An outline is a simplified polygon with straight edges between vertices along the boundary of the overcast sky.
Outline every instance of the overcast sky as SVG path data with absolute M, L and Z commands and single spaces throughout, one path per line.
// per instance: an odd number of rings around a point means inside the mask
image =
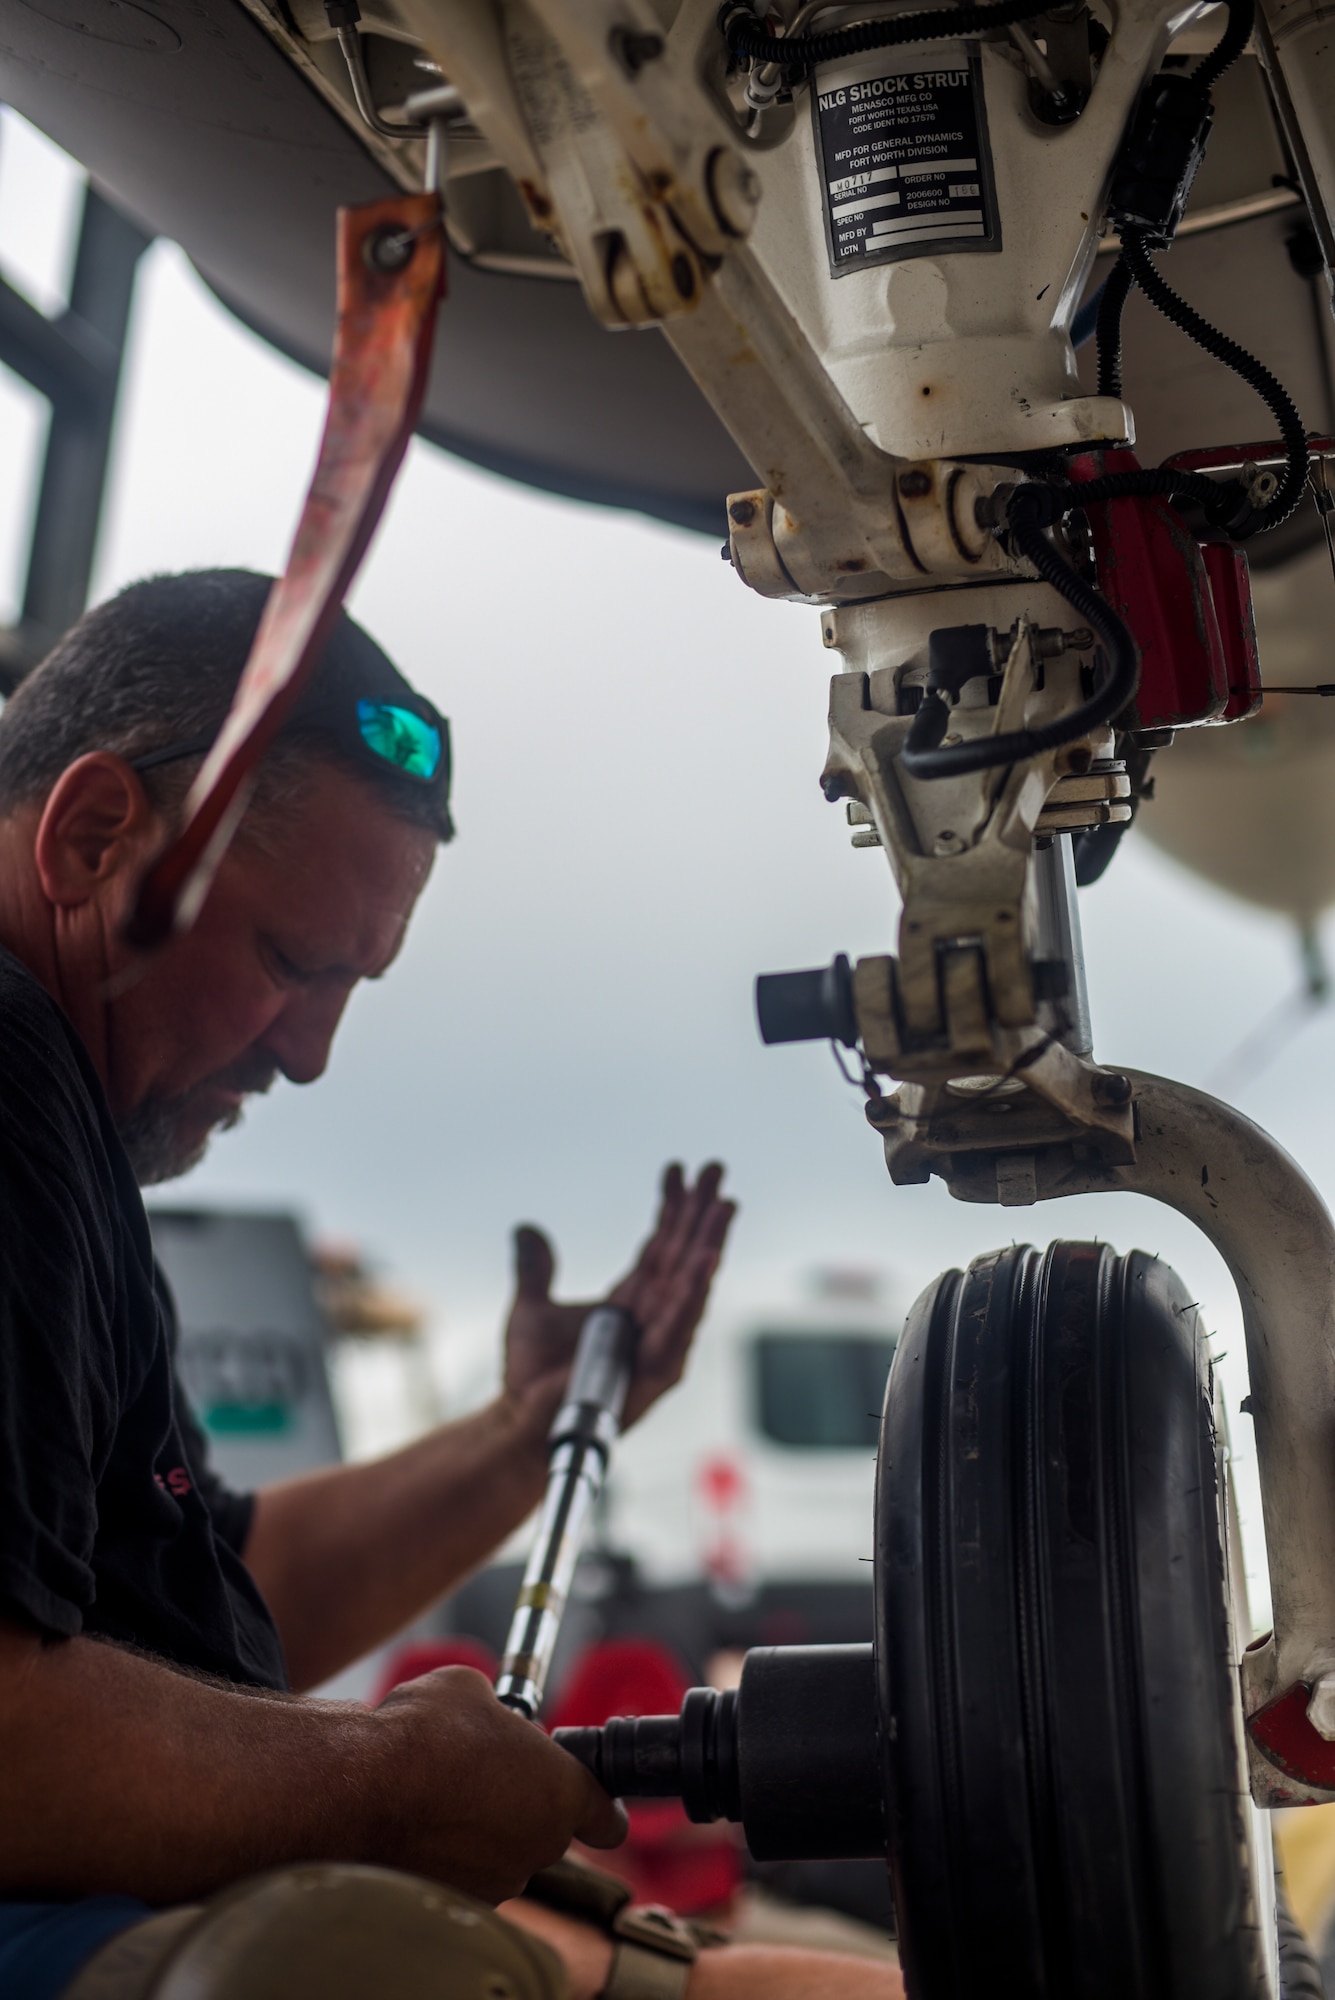
M 321 1233 L 352 1238 L 425 1299 L 453 1352 L 490 1335 L 504 1311 L 510 1225 L 530 1217 L 554 1231 L 570 1286 L 598 1289 L 614 1276 L 644 1227 L 662 1161 L 722 1156 L 743 1206 L 727 1281 L 732 1297 L 788 1298 L 813 1268 L 833 1264 L 883 1268 L 904 1302 L 937 1272 L 1013 1236 L 1095 1235 L 1171 1257 L 1235 1354 L 1241 1348 L 1231 1287 L 1215 1254 L 1177 1217 L 1131 1197 L 1086 1198 L 1016 1215 L 955 1205 L 941 1187 L 894 1190 L 859 1104 L 823 1047 L 763 1050 L 751 1020 L 755 973 L 893 948 L 896 905 L 884 856 L 850 850 L 841 812 L 818 791 L 829 671 L 815 612 L 752 598 L 708 542 L 646 521 L 538 496 L 416 444 L 350 604 L 411 677 L 453 718 L 459 839 L 442 854 L 399 967 L 353 1001 L 329 1075 L 311 1090 L 279 1085 L 176 1191 L 182 1201 L 294 1207 Z M 281 567 L 316 449 L 323 386 L 262 346 L 213 300 L 176 248 L 160 243 L 145 258 L 139 282 L 95 597 L 152 571 L 207 565 Z M 1295 987 L 1295 948 L 1282 921 L 1230 902 L 1173 867 L 1132 834 L 1106 881 L 1083 897 L 1098 1055 L 1199 1083 Z M 1320 1017 L 1236 1094 L 1330 1193 L 1335 1189 L 1330 1083 L 1335 1024 Z M 58 301 L 60 185 L 48 157 L 8 120 L 0 134 L 0 261 L 42 302 Z M 12 612 L 24 517 L 23 466 L 41 427 L 35 398 L 0 384 L 0 617 Z

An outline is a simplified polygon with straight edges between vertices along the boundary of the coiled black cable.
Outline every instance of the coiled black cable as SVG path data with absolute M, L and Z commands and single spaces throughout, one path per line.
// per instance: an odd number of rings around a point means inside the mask
M 1217 481 L 1204 474 L 1163 466 L 1140 468 L 1105 475 L 1099 479 L 1068 487 L 1058 486 L 1045 489 L 1052 497 L 1053 511 L 1048 518 L 1056 520 L 1076 508 L 1123 499 L 1162 498 L 1172 502 L 1193 501 L 1202 509 L 1211 525 L 1226 529 L 1247 508 L 1246 490 L 1238 480 Z
M 931 779 L 968 774 L 1027 759 L 1077 739 L 1117 716 L 1134 697 L 1139 682 L 1140 654 L 1132 634 L 1105 599 L 1046 541 L 1042 524 L 1056 517 L 1050 510 L 1069 511 L 1085 488 L 1018 487 L 1009 500 L 1007 523 L 1013 547 L 1031 562 L 1041 578 L 1059 592 L 1102 642 L 1108 669 L 1092 694 L 1070 714 L 1047 724 L 949 745 L 940 742 L 948 712 L 940 698 L 929 696 L 915 717 L 899 761 L 905 772 L 913 778 Z
M 731 51 L 755 62 L 775 63 L 789 70 L 806 70 L 821 64 L 899 44 L 980 34 L 1036 18 L 1044 11 L 1045 0 L 994 0 L 990 5 L 966 4 L 866 22 L 822 33 L 787 36 L 773 34 L 760 23 L 747 0 L 727 0 L 719 15 L 720 27 Z M 1199 64 L 1191 80 L 1208 91 L 1245 49 L 1254 21 L 1254 0 L 1227 0 L 1230 21 L 1219 43 Z
M 719 25 L 730 50 L 755 62 L 773 63 L 789 71 L 806 71 L 817 66 L 884 47 L 979 34 L 1039 17 L 1050 0 L 995 0 L 993 5 L 964 4 L 856 24 L 840 30 L 787 37 L 771 33 L 761 25 L 745 0 L 727 0 L 719 15 Z
M 1244 52 L 1253 30 L 1255 14 L 1254 0 L 1227 0 L 1229 17 L 1224 33 L 1214 49 L 1206 55 L 1191 74 L 1191 82 L 1202 91 L 1208 91 Z
M 1121 262 L 1125 262 L 1136 284 L 1159 311 L 1208 353 L 1236 373 L 1263 400 L 1275 418 L 1287 453 L 1287 465 L 1275 495 L 1248 523 L 1247 533 L 1263 532 L 1278 526 L 1292 514 L 1302 499 L 1308 478 L 1309 452 L 1305 429 L 1297 406 L 1274 375 L 1255 357 L 1212 325 L 1176 294 L 1163 278 L 1151 256 L 1143 232 L 1131 229 L 1124 232 Z
M 747 0 L 727 0 L 720 12 L 720 27 L 731 51 L 755 62 L 775 63 L 789 70 L 807 70 L 819 65 L 894 45 L 984 33 L 1036 18 L 1044 11 L 1044 0 L 995 0 L 989 5 L 967 4 L 886 18 L 821 33 L 786 36 L 773 34 L 760 23 Z M 1254 0 L 1227 0 L 1230 21 L 1216 48 L 1203 58 L 1191 80 L 1208 91 L 1245 49 L 1254 21 Z
M 1166 244 L 1171 234 L 1128 219 L 1123 221 L 1121 254 L 1106 281 L 1097 319 L 1099 395 L 1122 396 L 1122 316 L 1132 284 L 1139 287 L 1152 304 L 1201 348 L 1236 373 L 1264 401 L 1276 421 L 1286 453 L 1286 467 L 1273 498 L 1259 509 L 1247 505 L 1235 481 L 1210 493 L 1181 486 L 1171 489 L 1146 484 L 1147 474 L 1123 475 L 1137 482 L 1118 497 L 1159 492 L 1170 498 L 1188 494 L 1202 504 L 1212 524 L 1228 527 L 1237 539 L 1268 530 L 1284 522 L 1301 502 L 1308 478 L 1309 455 L 1305 430 L 1296 405 L 1276 377 L 1254 356 L 1206 320 L 1171 288 L 1152 259 L 1151 248 Z M 1255 0 L 1226 0 L 1229 22 L 1216 46 L 1197 66 L 1189 79 L 1193 93 L 1202 100 L 1245 49 L 1255 20 Z
M 1118 258 L 1103 286 L 1097 315 L 1096 332 L 1098 364 L 1097 390 L 1098 396 L 1122 399 L 1122 321 L 1125 305 L 1135 280 L 1124 255 Z

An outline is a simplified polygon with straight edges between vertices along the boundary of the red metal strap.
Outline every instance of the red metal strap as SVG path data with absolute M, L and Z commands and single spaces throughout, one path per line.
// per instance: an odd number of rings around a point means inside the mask
M 1322 1737 L 1308 1719 L 1307 1710 L 1312 1688 L 1299 1681 L 1247 1719 L 1247 1728 L 1269 1761 L 1288 1777 L 1306 1786 L 1335 1791 L 1335 1744 Z
M 256 766 L 312 676 L 388 497 L 421 410 L 439 300 L 444 291 L 445 251 L 437 196 L 426 193 L 338 211 L 338 311 L 326 422 L 315 469 L 285 572 L 273 587 L 229 714 L 187 797 L 183 829 L 150 866 L 141 884 L 126 933 L 132 943 L 149 948 L 190 927 L 238 824 L 253 785 Z

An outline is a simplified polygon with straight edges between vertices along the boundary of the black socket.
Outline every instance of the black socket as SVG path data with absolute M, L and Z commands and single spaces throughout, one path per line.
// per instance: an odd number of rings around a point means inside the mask
M 755 1002 L 761 1038 L 768 1045 L 803 1041 L 836 1040 L 851 1048 L 857 1046 L 858 1030 L 854 1007 L 851 969 L 847 957 L 840 953 L 829 967 L 759 976 L 756 981 Z
M 752 1649 L 746 1656 L 739 1690 L 722 1692 L 703 1688 L 689 1691 L 679 1716 L 611 1720 L 602 1728 L 559 1729 L 553 1735 L 558 1745 L 587 1765 L 608 1792 L 617 1797 L 680 1797 L 692 1821 L 741 1820 L 750 1851 L 759 1860 L 868 1858 L 886 1853 L 886 1838 L 872 1647 L 868 1645 Z

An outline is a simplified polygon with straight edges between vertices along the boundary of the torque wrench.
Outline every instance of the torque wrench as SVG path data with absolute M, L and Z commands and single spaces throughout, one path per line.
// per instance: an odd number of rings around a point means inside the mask
M 587 1316 L 582 1327 L 564 1399 L 548 1434 L 548 1481 L 538 1531 L 519 1592 L 496 1685 L 498 1699 L 533 1720 L 539 1712 L 572 1578 L 595 1502 L 603 1484 L 633 1372 L 639 1330 L 631 1314 L 620 1307 L 598 1306 Z

